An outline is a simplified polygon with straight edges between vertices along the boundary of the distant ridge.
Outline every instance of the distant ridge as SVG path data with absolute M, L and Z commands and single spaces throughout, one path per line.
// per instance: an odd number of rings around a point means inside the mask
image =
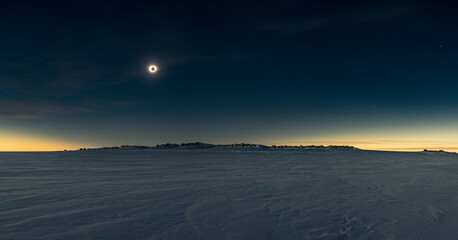
M 183 143 L 179 144 L 175 143 L 171 143 L 159 144 L 155 146 L 124 145 L 111 147 L 89 148 L 81 148 L 75 151 L 96 150 L 123 150 L 146 149 L 203 149 L 210 148 L 233 149 L 341 149 L 358 150 L 354 146 L 342 145 L 331 145 L 327 146 L 321 145 L 273 145 L 269 146 L 260 144 L 240 143 L 226 144 L 213 144 L 198 142 L 192 142 L 188 143 Z
M 158 144 L 155 146 L 129 145 L 125 145 L 110 147 L 88 148 L 81 148 L 74 150 L 63 150 L 66 151 L 76 151 L 99 150 L 146 150 L 185 149 L 215 149 L 234 150 L 238 151 L 243 150 L 340 150 L 365 150 L 348 145 L 330 145 L 326 146 L 322 145 L 269 145 L 256 144 L 244 143 L 222 144 L 214 144 L 199 142 L 190 142 L 188 143 L 183 143 L 179 144 L 175 143 L 170 143 Z M 422 151 L 418 151 L 428 154 L 458 154 L 455 152 L 450 152 L 442 150 L 431 150 L 425 149 Z M 375 151 L 381 151 L 379 150 L 372 150 Z

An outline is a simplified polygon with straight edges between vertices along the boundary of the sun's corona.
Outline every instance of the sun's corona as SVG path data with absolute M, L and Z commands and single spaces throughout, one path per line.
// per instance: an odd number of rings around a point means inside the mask
M 149 65 L 151 66 L 148 66 L 148 71 L 151 73 L 156 73 L 158 70 L 157 66 L 153 65 Z

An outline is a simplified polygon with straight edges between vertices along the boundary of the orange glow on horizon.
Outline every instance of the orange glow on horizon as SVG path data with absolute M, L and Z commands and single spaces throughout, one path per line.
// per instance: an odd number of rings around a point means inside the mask
M 350 145 L 360 149 L 367 150 L 394 151 L 412 152 L 419 151 L 423 151 L 424 149 L 433 150 L 442 150 L 452 152 L 458 152 L 458 142 L 454 142 L 418 141 L 360 141 L 325 141 L 322 140 L 318 141 L 291 142 L 283 142 L 275 145 L 304 145 L 302 146 L 311 145 L 322 145 L 326 146 L 331 145 Z
M 265 141 L 265 139 L 253 139 L 249 141 L 251 143 L 269 145 L 322 145 L 326 146 L 331 145 L 349 145 L 366 150 L 399 151 L 423 151 L 423 149 L 434 150 L 441 150 L 453 152 L 458 152 L 458 137 L 453 134 L 439 131 L 408 132 L 400 132 L 396 133 L 392 132 L 381 133 L 379 132 L 370 134 L 366 133 L 361 134 L 355 131 L 351 134 L 332 135 L 312 136 L 308 139 L 292 138 L 286 137 L 280 138 L 272 137 L 273 141 Z M 54 151 L 73 150 L 81 148 L 96 147 L 92 144 L 64 141 L 58 139 L 54 139 L 23 132 L 19 131 L 13 131 L 9 129 L 0 129 L 0 151 Z M 100 146 L 110 147 L 114 145 L 100 143 Z M 242 139 L 234 142 L 247 142 Z
M 4 132 L 0 132 L 0 151 L 6 151 L 10 152 L 19 151 L 62 151 L 66 149 L 77 149 L 78 147 L 76 145 L 64 142 L 37 137 Z
M 269 145 L 274 144 L 278 145 L 282 144 L 287 145 L 349 145 L 366 150 L 399 151 L 423 151 L 424 149 L 433 150 L 441 150 L 453 152 L 458 152 L 458 136 L 456 133 L 458 126 L 454 125 L 446 125 L 430 126 L 426 125 L 424 126 L 413 126 L 412 128 L 402 127 L 395 128 L 351 129 L 347 129 L 340 131 L 326 132 L 313 135 L 305 133 L 296 134 L 295 136 L 284 136 L 277 138 L 279 142 L 268 142 Z M 306 136 L 308 137 L 301 137 L 301 135 Z

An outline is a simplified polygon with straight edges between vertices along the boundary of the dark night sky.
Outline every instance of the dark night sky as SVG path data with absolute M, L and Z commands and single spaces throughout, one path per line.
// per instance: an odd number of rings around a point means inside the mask
M 214 143 L 249 142 L 270 144 L 345 143 L 376 148 L 391 148 L 395 145 L 406 150 L 414 142 L 420 147 L 440 144 L 458 148 L 458 97 L 457 93 L 458 27 L 457 4 L 439 3 L 435 1 L 308 1 L 239 2 L 143 1 L 34 1 L 9 1 L 0 3 L 0 143 L 0 150 L 58 149 L 64 147 L 130 144 L 152 145 L 165 142 L 201 141 Z M 150 63 L 158 64 L 159 72 L 153 76 L 145 70 Z

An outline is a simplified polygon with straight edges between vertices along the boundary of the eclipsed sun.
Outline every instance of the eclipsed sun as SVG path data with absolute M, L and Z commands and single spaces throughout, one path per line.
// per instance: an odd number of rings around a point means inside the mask
M 153 65 L 149 65 L 151 66 L 148 66 L 148 69 L 149 73 L 153 74 L 157 72 L 158 70 L 157 66 Z

